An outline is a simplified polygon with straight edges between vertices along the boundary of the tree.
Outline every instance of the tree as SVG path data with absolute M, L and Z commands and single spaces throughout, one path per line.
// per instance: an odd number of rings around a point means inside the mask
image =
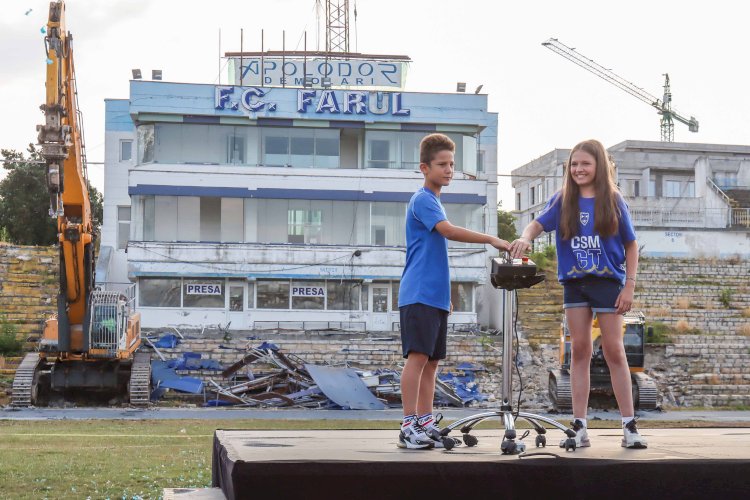
M 27 149 L 28 157 L 21 152 L 5 149 L 0 150 L 4 169 L 8 171 L 8 175 L 0 181 L 0 234 L 10 242 L 22 245 L 51 245 L 57 242 L 57 221 L 49 216 L 49 196 L 46 184 L 44 163 L 39 150 L 31 143 Z M 94 187 L 89 184 L 89 194 L 95 233 L 98 232 L 103 217 L 102 196 Z
M 510 242 L 518 238 L 515 223 L 515 217 L 511 212 L 502 210 L 502 202 L 499 202 L 497 209 L 497 217 L 498 237 Z

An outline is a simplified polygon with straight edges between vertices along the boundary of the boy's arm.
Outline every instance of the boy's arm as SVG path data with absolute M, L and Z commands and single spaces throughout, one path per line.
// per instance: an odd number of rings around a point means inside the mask
M 519 258 L 524 254 L 528 252 L 531 248 L 532 241 L 544 231 L 543 226 L 538 221 L 533 220 L 525 228 L 521 236 L 510 244 L 510 253 L 513 258 Z
M 452 225 L 449 221 L 443 220 L 435 225 L 435 229 L 443 236 L 447 239 L 454 241 L 469 243 L 475 243 L 488 244 L 500 250 L 509 250 L 510 247 L 508 242 L 497 237 L 470 230 L 457 226 Z

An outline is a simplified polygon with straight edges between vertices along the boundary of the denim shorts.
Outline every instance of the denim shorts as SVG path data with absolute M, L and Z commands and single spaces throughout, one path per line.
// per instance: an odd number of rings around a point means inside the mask
M 583 278 L 570 280 L 563 283 L 564 291 L 563 309 L 586 307 L 590 308 L 593 312 L 602 313 L 612 313 L 616 312 L 615 304 L 618 297 L 623 286 L 619 281 L 613 279 L 587 276 Z
M 448 311 L 419 303 L 416 303 L 400 307 L 400 321 L 403 358 L 407 358 L 410 352 L 414 352 L 428 355 L 429 360 L 440 360 L 446 358 L 447 344 L 447 325 Z

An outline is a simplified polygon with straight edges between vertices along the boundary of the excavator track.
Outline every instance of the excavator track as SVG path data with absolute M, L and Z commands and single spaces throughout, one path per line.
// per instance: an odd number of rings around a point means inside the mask
M 645 374 L 640 372 L 632 374 L 633 381 L 637 386 L 638 396 L 636 401 L 634 401 L 636 408 L 644 410 L 655 409 L 657 406 L 657 398 L 658 392 L 657 387 L 653 379 Z
M 36 352 L 32 352 L 26 354 L 21 363 L 16 370 L 12 387 L 11 406 L 17 408 L 24 408 L 32 406 L 35 402 L 37 387 L 34 385 L 37 383 L 36 372 L 41 360 L 40 354 Z
M 130 404 L 134 406 L 143 407 L 148 405 L 150 398 L 151 358 L 150 353 L 140 352 L 135 353 L 130 376 L 129 390 Z
M 556 370 L 550 370 L 549 377 L 549 396 L 555 410 L 560 411 L 568 411 L 572 409 L 572 394 L 569 374 Z

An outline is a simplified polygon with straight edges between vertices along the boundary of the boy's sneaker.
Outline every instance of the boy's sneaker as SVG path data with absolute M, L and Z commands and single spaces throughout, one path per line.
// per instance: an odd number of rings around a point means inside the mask
M 589 447 L 591 446 L 587 431 L 587 429 L 579 419 L 575 419 L 571 424 L 571 429 L 576 432 L 576 436 L 574 438 L 576 442 L 576 448 Z M 560 441 L 560 447 L 564 449 L 567 438 Z
M 434 417 L 427 425 L 422 427 L 426 434 L 433 442 L 435 448 L 444 448 L 443 439 L 445 438 L 453 440 L 454 446 L 460 446 L 461 442 L 459 439 L 447 436 L 442 436 L 439 424 L 443 418 L 442 414 L 438 413 Z
M 624 426 L 623 429 L 624 436 L 621 443 L 622 447 L 637 449 L 643 449 L 647 448 L 647 442 L 639 433 L 637 427 L 636 420 L 634 419 Z
M 434 441 L 426 434 L 424 429 L 415 422 L 415 423 L 406 427 L 402 427 L 397 445 L 399 448 L 410 449 L 428 449 L 434 447 Z

